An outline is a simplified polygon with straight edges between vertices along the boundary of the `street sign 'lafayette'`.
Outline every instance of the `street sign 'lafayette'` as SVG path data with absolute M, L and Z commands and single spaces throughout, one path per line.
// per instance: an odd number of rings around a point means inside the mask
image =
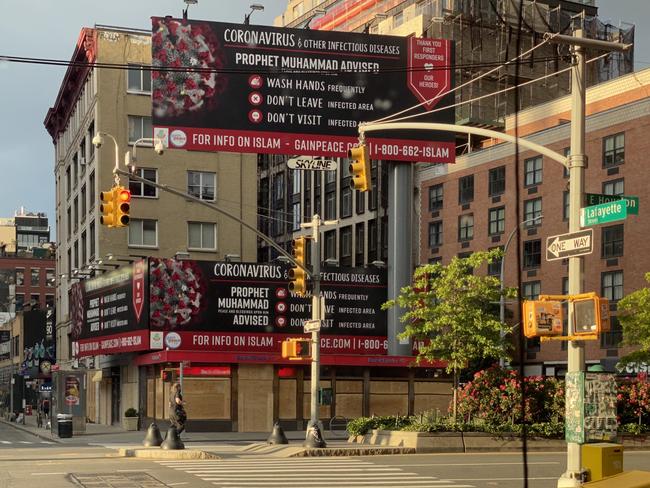
M 547 237 L 546 256 L 546 260 L 549 261 L 589 254 L 593 251 L 593 228 L 581 231 Z
M 327 159 L 321 157 L 305 156 L 293 157 L 287 161 L 287 166 L 289 169 L 302 170 L 328 170 L 332 171 L 337 169 L 337 163 L 335 160 Z
M 638 215 L 639 203 L 639 197 L 634 196 L 616 195 L 595 194 L 589 193 L 585 193 L 585 206 L 592 206 L 613 201 L 623 200 L 626 202 L 628 214 Z
M 585 227 L 617 221 L 626 219 L 627 215 L 627 203 L 623 200 L 618 200 L 609 202 L 580 209 L 580 226 Z

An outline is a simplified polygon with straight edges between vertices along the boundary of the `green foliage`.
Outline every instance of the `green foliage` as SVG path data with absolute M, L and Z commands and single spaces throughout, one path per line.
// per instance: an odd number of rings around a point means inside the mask
M 403 428 L 411 423 L 409 416 L 384 416 L 362 417 L 348 421 L 347 430 L 350 435 L 363 435 L 374 429 L 383 430 L 402 430 Z
M 619 426 L 618 433 L 621 434 L 642 435 L 650 432 L 650 425 L 645 424 L 631 423 L 627 423 Z
M 632 362 L 650 362 L 650 288 L 646 287 L 635 291 L 626 296 L 618 302 L 617 311 L 617 315 L 622 326 L 623 334 L 623 344 L 630 345 L 639 346 L 639 350 L 625 356 L 621 360 L 622 365 Z M 645 273 L 645 278 L 650 284 L 650 273 Z
M 136 409 L 131 407 L 126 410 L 125 409 L 124 416 L 127 417 L 137 417 L 138 415 L 138 413 Z
M 499 248 L 489 251 L 476 252 L 467 258 L 462 259 L 455 257 L 446 267 L 438 263 L 421 266 L 415 270 L 412 285 L 402 288 L 400 295 L 384 304 L 384 309 L 396 306 L 406 309 L 400 320 L 407 325 L 400 337 L 423 341 L 419 346 L 418 361 L 437 359 L 447 361 L 447 372 L 462 370 L 471 361 L 487 358 L 498 358 L 506 355 L 506 342 L 501 337 L 501 331 L 508 332 L 506 325 L 500 322 L 494 304 L 500 300 L 500 281 L 497 277 L 476 275 L 472 272 L 485 264 L 500 259 L 503 253 Z M 504 291 L 507 297 L 515 296 L 515 289 L 508 289 Z

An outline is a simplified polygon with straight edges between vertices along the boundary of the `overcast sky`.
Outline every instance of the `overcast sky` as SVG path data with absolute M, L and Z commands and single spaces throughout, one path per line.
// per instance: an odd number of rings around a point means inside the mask
M 0 217 L 10 217 L 23 205 L 27 211 L 47 213 L 54 232 L 55 217 L 53 144 L 42 123 L 48 110 L 54 102 L 66 68 L 0 62 Z M 0 19 L 0 55 L 60 59 L 70 60 L 81 28 L 99 24 L 151 29 L 150 17 L 169 15 L 180 17 L 184 4 L 182 0 L 113 0 L 109 1 L 83 0 L 3 0 L 3 10 Z M 617 25 L 621 22 L 636 23 L 636 70 L 650 67 L 650 0 L 597 0 L 601 20 Z M 232 0 L 199 0 L 198 4 L 189 7 L 190 18 L 229 22 L 241 22 L 252 1 Z M 265 12 L 253 12 L 252 23 L 272 25 L 273 19 L 284 11 L 287 0 L 255 0 L 265 5 Z

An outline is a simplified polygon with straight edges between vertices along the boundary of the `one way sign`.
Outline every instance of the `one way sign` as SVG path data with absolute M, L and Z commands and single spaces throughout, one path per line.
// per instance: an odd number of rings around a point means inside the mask
M 548 237 L 546 249 L 546 260 L 549 261 L 563 259 L 592 253 L 593 249 L 593 229 L 589 228 L 581 231 Z

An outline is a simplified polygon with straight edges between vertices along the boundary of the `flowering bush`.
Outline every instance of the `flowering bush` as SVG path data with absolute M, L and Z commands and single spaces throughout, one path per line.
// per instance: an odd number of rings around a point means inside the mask
M 226 83 L 226 78 L 217 71 L 224 68 L 224 57 L 216 37 L 208 24 L 187 24 L 175 19 L 154 19 L 152 40 L 153 54 L 152 66 L 161 70 L 152 69 L 152 97 L 154 114 L 159 117 L 172 117 L 206 108 L 213 108 L 216 102 L 216 95 L 222 92 Z
M 645 424 L 650 424 L 650 384 L 644 376 L 632 381 L 625 381 L 619 385 L 617 394 L 618 414 L 620 424 L 635 423 L 640 425 Z

